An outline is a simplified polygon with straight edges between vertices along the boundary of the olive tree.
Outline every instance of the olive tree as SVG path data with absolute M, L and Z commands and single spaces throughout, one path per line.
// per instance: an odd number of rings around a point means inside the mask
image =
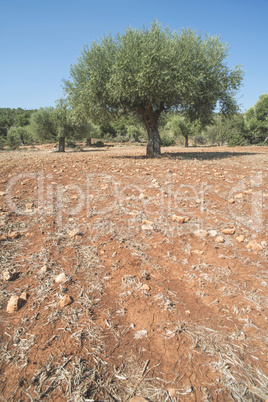
M 123 35 L 117 34 L 114 38 L 110 35 L 83 48 L 77 63 L 70 67 L 70 79 L 64 81 L 68 101 L 78 117 L 88 117 L 99 122 L 108 118 L 125 113 L 135 113 L 140 116 L 146 128 L 148 135 L 147 156 L 155 156 L 160 154 L 160 137 L 158 129 L 159 117 L 163 111 L 181 111 L 189 121 L 199 120 L 205 123 L 209 122 L 213 112 L 217 106 L 225 116 L 236 111 L 237 107 L 234 97 L 241 84 L 243 75 L 240 65 L 232 69 L 227 66 L 228 46 L 222 43 L 218 37 L 198 34 L 193 30 L 187 29 L 171 32 L 169 28 L 164 28 L 157 22 L 153 22 L 149 28 L 136 29 L 128 28 Z
M 68 138 L 72 139 L 75 138 L 79 139 L 86 138 L 90 129 L 86 121 L 83 121 L 83 123 L 77 122 L 73 115 L 71 110 L 60 100 L 56 108 L 51 107 L 47 108 L 42 108 L 31 115 L 30 128 L 34 136 L 45 141 L 58 141 L 59 145 L 58 152 L 65 152 L 65 139 Z

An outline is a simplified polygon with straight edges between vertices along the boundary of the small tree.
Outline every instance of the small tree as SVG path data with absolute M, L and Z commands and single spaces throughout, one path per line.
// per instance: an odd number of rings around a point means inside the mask
M 255 144 L 264 142 L 268 136 L 268 94 L 262 94 L 259 98 L 255 106 L 252 107 L 247 110 L 244 115 L 247 128 L 248 128 L 248 139 L 251 143 Z
M 65 80 L 65 86 L 68 102 L 78 116 L 84 115 L 97 121 L 103 120 L 124 113 L 134 112 L 140 116 L 146 128 L 148 135 L 147 156 L 160 155 L 160 138 L 158 128 L 158 124 L 161 113 L 168 110 L 178 110 L 183 112 L 191 122 L 197 119 L 208 122 L 217 104 L 225 115 L 233 113 L 237 108 L 234 96 L 241 84 L 243 74 L 239 66 L 233 69 L 228 68 L 226 61 L 228 54 L 228 47 L 221 42 L 219 38 L 206 35 L 198 35 L 190 29 L 182 29 L 181 32 L 171 31 L 154 22 L 149 29 L 145 28 L 139 29 L 128 28 L 123 35 L 109 36 L 105 37 L 99 42 L 93 42 L 90 48 L 84 47 L 77 63 L 70 68 L 71 80 Z
M 89 128 L 86 121 L 79 123 L 74 117 L 70 109 L 68 109 L 67 105 L 60 101 L 56 108 L 43 108 L 34 113 L 31 117 L 31 129 L 36 136 L 41 139 L 47 141 L 59 142 L 58 152 L 65 152 L 65 138 L 71 139 L 75 138 L 82 139 L 87 137 Z

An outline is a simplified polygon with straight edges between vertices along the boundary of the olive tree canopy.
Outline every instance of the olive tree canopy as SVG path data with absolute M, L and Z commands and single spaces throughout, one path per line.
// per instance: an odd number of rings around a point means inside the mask
M 123 113 L 136 113 L 141 117 L 146 127 L 148 135 L 147 156 L 154 156 L 160 154 L 160 138 L 158 130 L 158 121 L 162 111 L 175 110 L 181 111 L 190 121 L 199 120 L 204 123 L 209 121 L 217 105 L 225 116 L 234 113 L 237 107 L 234 97 L 241 84 L 243 73 L 239 65 L 232 70 L 227 66 L 228 46 L 221 42 L 219 38 L 206 35 L 196 34 L 194 30 L 187 29 L 171 32 L 168 28 L 164 28 L 157 22 L 153 22 L 149 28 L 136 29 L 128 28 L 123 35 L 105 36 L 99 41 L 94 41 L 90 47 L 85 46 L 82 51 L 77 63 L 71 66 L 70 73 L 70 79 L 64 81 L 68 102 L 75 112 L 77 117 L 82 119 L 86 117 L 98 121 Z

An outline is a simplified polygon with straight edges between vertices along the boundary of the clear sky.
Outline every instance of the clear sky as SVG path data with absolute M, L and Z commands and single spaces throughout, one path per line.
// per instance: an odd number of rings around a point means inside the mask
M 93 41 L 106 34 L 123 33 L 126 27 L 131 26 L 137 28 L 148 26 L 154 19 L 173 30 L 187 27 L 213 35 L 220 36 L 222 41 L 230 44 L 229 66 L 242 65 L 245 72 L 244 83 L 237 97 L 242 112 L 256 103 L 260 95 L 268 92 L 268 31 L 267 27 L 268 9 L 268 0 L 110 0 L 0 0 L 0 107 L 31 109 L 55 105 L 55 101 L 63 96 L 61 79 L 69 77 L 69 67 L 76 62 L 84 43 L 90 46 Z

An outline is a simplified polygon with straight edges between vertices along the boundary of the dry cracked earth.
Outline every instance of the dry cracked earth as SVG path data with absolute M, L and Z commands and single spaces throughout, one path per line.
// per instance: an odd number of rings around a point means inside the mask
M 264 401 L 268 399 L 267 346 L 268 268 L 268 147 L 222 148 L 165 148 L 160 158 L 146 159 L 144 147 L 109 147 L 62 154 L 53 151 L 51 146 L 0 153 L 0 245 L 1 249 L 0 300 L 1 349 L 0 354 L 0 401 Z

